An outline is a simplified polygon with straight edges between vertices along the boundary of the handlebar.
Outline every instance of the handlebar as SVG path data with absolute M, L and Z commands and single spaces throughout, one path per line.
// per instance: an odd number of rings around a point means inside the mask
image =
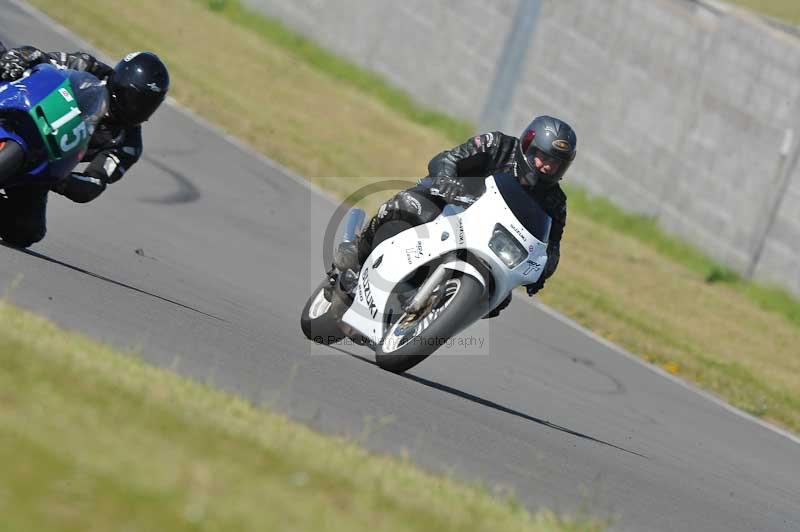
M 471 195 L 460 195 L 455 197 L 448 201 L 448 203 L 459 204 L 467 206 L 471 205 L 476 202 L 478 198 Z M 438 188 L 433 188 L 433 187 L 428 190 L 430 194 L 436 196 L 444 198 L 444 195 L 440 192 Z

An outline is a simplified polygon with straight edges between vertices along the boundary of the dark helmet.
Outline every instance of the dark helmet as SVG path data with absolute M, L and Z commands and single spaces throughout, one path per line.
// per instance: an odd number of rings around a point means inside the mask
M 169 87 L 169 76 L 166 66 L 153 52 L 134 52 L 125 56 L 114 68 L 113 73 L 109 76 L 107 84 L 111 95 L 111 118 L 125 125 L 136 125 L 146 121 L 164 100 Z
M 566 123 L 556 118 L 548 116 L 538 116 L 530 123 L 520 136 L 516 155 L 518 174 L 529 186 L 534 186 L 540 183 L 545 186 L 551 186 L 559 182 L 576 156 L 576 147 L 577 139 L 574 130 Z M 555 167 L 550 173 L 543 173 L 537 169 L 534 160 L 537 157 Z

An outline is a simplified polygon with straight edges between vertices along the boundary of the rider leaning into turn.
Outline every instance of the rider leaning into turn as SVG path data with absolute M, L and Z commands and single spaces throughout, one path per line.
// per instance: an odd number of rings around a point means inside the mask
M 574 130 L 562 120 L 547 116 L 539 116 L 533 120 L 518 139 L 498 132 L 479 135 L 456 147 L 436 155 L 428 165 L 429 177 L 423 179 L 414 187 L 399 193 L 382 205 L 359 237 L 357 244 L 344 243 L 338 248 L 334 258 L 334 265 L 341 271 L 348 269 L 357 270 L 371 252 L 373 241 L 379 228 L 388 221 L 402 221 L 414 225 L 428 223 L 438 216 L 444 206 L 443 198 L 432 195 L 430 189 L 435 188 L 449 201 L 480 186 L 486 176 L 502 172 L 514 174 L 533 200 L 537 202 L 552 219 L 547 251 L 547 263 L 540 278 L 536 283 L 526 286 L 528 295 L 532 296 L 543 288 L 545 282 L 556 270 L 560 256 L 560 244 L 566 221 L 566 196 L 558 183 L 575 158 L 577 140 Z M 511 303 L 511 294 L 485 317 L 494 317 Z
M 0 212 L 0 236 L 5 242 L 19 246 L 26 247 L 45 238 L 47 194 L 52 190 L 78 203 L 86 203 L 98 197 L 110 183 L 118 181 L 142 155 L 141 123 L 145 122 L 162 103 L 169 87 L 169 75 L 166 67 L 156 55 L 150 52 L 137 52 L 129 54 L 113 68 L 101 62 L 87 53 L 43 52 L 31 46 L 26 46 L 5 50 L 0 46 L 0 81 L 7 82 L 21 78 L 26 70 L 40 63 L 49 63 L 58 67 L 88 72 L 105 82 L 110 96 L 110 107 L 108 113 L 98 125 L 90 140 L 87 151 L 82 160 L 90 164 L 81 172 L 76 172 L 52 187 L 45 185 L 19 186 L 7 189 Z

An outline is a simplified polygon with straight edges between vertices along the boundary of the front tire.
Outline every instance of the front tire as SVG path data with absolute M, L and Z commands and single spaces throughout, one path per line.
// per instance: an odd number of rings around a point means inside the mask
M 331 315 L 332 299 L 333 295 L 328 280 L 323 280 L 314 291 L 304 306 L 301 316 L 301 328 L 305 336 L 310 340 L 325 345 L 330 345 L 343 339 L 344 335 L 338 326 L 338 321 Z
M 447 280 L 444 284 L 444 295 L 434 306 L 421 316 L 411 317 L 404 314 L 391 326 L 382 340 L 375 348 L 376 364 L 383 369 L 395 373 L 402 373 L 421 362 L 452 337 L 455 333 L 463 328 L 463 324 L 474 318 L 474 313 L 483 294 L 483 287 L 479 281 L 468 275 L 462 275 Z
M 23 166 L 25 155 L 23 148 L 17 142 L 6 139 L 0 140 L 0 188 L 8 180 L 15 176 Z

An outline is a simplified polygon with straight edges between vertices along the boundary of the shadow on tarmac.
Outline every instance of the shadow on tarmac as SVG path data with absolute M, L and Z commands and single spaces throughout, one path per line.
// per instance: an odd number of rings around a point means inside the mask
M 614 448 L 633 455 L 649 460 L 647 456 L 639 453 L 570 429 L 540 418 L 513 409 L 455 388 L 411 374 L 406 373 L 397 376 L 417 383 L 461 398 L 491 409 L 518 417 L 525 420 L 590 441 Z M 375 362 L 363 356 L 355 354 L 331 344 L 330 348 L 363 362 L 377 367 Z
M 0 242 L 1 245 L 7 248 L 14 249 L 26 254 L 69 269 L 114 285 L 145 295 L 200 314 L 229 324 L 228 320 L 207 313 L 179 302 L 136 287 L 121 282 L 70 264 L 28 249 L 22 249 Z

